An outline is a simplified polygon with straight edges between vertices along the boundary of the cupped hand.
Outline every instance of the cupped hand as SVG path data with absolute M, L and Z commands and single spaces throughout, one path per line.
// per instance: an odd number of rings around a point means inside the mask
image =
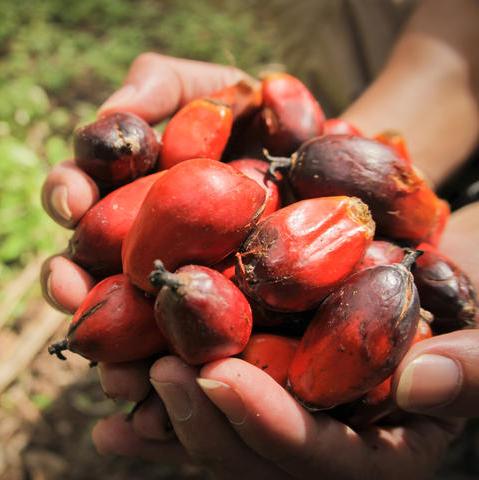
M 133 112 L 150 123 L 156 123 L 169 116 L 186 103 L 194 98 L 206 95 L 248 77 L 245 73 L 235 68 L 188 60 L 174 58 L 153 53 L 144 53 L 134 61 L 126 78 L 124 85 L 107 100 L 99 109 L 98 116 L 116 112 Z M 71 161 L 66 161 L 55 167 L 48 176 L 42 189 L 42 201 L 45 211 L 60 225 L 67 228 L 74 228 L 85 212 L 99 200 L 99 192 L 95 182 Z M 73 314 L 95 281 L 88 273 L 60 254 L 52 257 L 45 262 L 42 271 L 41 280 L 44 297 L 53 307 Z

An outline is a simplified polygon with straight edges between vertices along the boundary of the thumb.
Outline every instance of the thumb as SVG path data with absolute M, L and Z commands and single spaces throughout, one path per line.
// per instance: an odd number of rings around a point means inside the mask
M 211 64 L 203 62 L 175 58 L 153 53 L 143 53 L 137 57 L 131 66 L 123 86 L 104 102 L 97 115 L 102 116 L 115 112 L 124 111 L 134 113 L 150 123 L 156 123 L 171 115 L 179 108 L 194 98 L 209 94 L 226 86 L 234 83 L 247 76 L 244 72 L 233 67 Z
M 397 369 L 394 377 L 393 390 L 398 406 L 404 410 L 438 416 L 470 417 L 479 416 L 479 331 L 473 330 L 463 330 L 435 337 L 421 342 L 412 347 Z

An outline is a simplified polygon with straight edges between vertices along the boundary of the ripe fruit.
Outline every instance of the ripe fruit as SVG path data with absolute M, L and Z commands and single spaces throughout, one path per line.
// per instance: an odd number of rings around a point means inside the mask
M 420 315 L 419 299 L 412 275 L 408 269 L 417 256 L 416 252 L 410 252 L 405 257 L 402 264 L 372 267 L 361 271 L 351 276 L 322 303 L 302 339 L 289 370 L 289 379 L 291 390 L 296 397 L 307 405 L 319 409 L 329 408 L 358 399 L 389 376 L 407 351 L 415 334 Z
M 74 151 L 76 164 L 93 178 L 101 188 L 108 190 L 125 184 L 154 170 L 159 152 L 159 146 L 155 133 L 145 121 L 135 115 L 128 113 L 114 113 L 76 130 L 74 134 Z
M 289 178 L 295 195 L 302 199 L 336 195 L 358 196 L 368 205 L 378 228 L 378 232 L 390 237 L 409 241 L 416 244 L 438 235 L 438 231 L 443 227 L 443 217 L 444 202 L 440 200 L 413 168 L 408 161 L 398 155 L 394 149 L 375 141 L 360 137 L 344 135 L 332 135 L 315 138 L 307 142 L 289 159 L 272 159 L 272 172 L 277 168 L 287 168 Z
M 434 332 L 445 333 L 464 328 L 472 328 L 476 327 L 475 318 L 479 311 L 477 295 L 470 279 L 455 263 L 431 246 L 424 243 L 417 248 L 424 251 L 423 255 L 419 258 L 413 270 L 414 277 L 419 293 L 422 306 L 434 315 L 434 320 L 432 325 Z
M 320 106 L 304 84 L 296 78 L 285 73 L 276 73 L 268 76 L 263 80 L 263 107 L 261 113 L 261 120 L 264 146 L 274 155 L 288 155 L 292 153 L 304 142 L 323 133 L 324 114 Z
M 122 254 L 123 270 L 135 285 L 147 292 L 155 293 L 155 289 L 148 280 L 154 260 L 160 258 L 168 269 L 173 270 L 186 263 L 215 264 L 236 250 L 252 228 L 263 211 L 266 195 L 265 190 L 252 180 L 228 165 L 209 159 L 193 159 L 174 166 L 158 179 L 150 190 L 123 244 Z
M 269 163 L 261 160 L 250 158 L 243 158 L 227 163 L 231 166 L 235 168 L 256 182 L 267 190 L 267 197 L 264 211 L 260 219 L 263 219 L 270 214 L 278 210 L 281 206 L 281 200 L 278 182 L 268 174 Z
M 367 248 L 364 257 L 359 264 L 357 268 L 358 271 L 367 268 L 379 265 L 387 265 L 401 262 L 404 256 L 404 249 L 390 242 L 384 241 L 378 241 L 374 240 Z
M 245 297 L 235 285 L 218 272 L 209 268 L 195 265 L 189 265 L 179 268 L 174 274 L 166 271 L 161 261 L 156 261 L 150 279 L 155 288 L 160 288 L 155 305 L 155 315 L 157 323 L 168 342 L 171 349 L 190 365 L 198 365 L 236 354 L 243 350 L 247 343 L 251 333 L 252 325 L 251 309 Z
M 284 387 L 286 386 L 288 369 L 299 343 L 297 339 L 270 334 L 257 334 L 252 335 L 246 347 L 239 357 L 244 360 L 268 373 L 275 381 Z
M 147 297 L 130 283 L 125 275 L 119 274 L 105 279 L 96 285 L 88 294 L 83 302 L 74 315 L 65 340 L 49 346 L 49 354 L 56 354 L 59 358 L 65 359 L 61 351 L 68 350 L 77 353 L 94 362 L 123 362 L 146 358 L 166 350 L 166 341 L 157 326 L 154 317 L 153 300 Z
M 167 125 L 162 138 L 162 150 L 160 158 L 161 168 L 167 169 L 183 161 L 198 158 L 207 158 L 219 161 L 230 135 L 233 122 L 232 108 L 222 103 L 208 99 L 196 99 L 186 105 L 174 115 Z
M 342 119 L 336 118 L 330 118 L 325 121 L 323 127 L 323 135 L 331 135 L 344 134 L 349 135 L 362 136 L 362 133 L 354 126 L 350 123 Z
M 358 199 L 344 196 L 312 199 L 295 203 L 272 214 L 260 223 L 243 244 L 237 255 L 236 278 L 243 291 L 266 307 L 274 310 L 290 312 L 307 310 L 317 305 L 351 273 L 361 259 L 374 234 L 374 223 L 366 205 Z
M 123 240 L 130 229 L 144 199 L 155 181 L 165 173 L 160 172 L 136 180 L 115 190 L 102 199 L 89 210 L 84 215 L 75 230 L 74 234 L 69 242 L 68 251 L 69 255 L 72 260 L 88 270 L 92 275 L 101 278 L 121 272 L 122 268 L 121 257 L 121 249 Z

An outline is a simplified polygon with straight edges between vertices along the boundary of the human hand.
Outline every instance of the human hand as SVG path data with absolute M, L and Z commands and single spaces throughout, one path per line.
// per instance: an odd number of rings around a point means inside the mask
M 99 109 L 98 116 L 116 112 L 133 112 L 150 123 L 156 123 L 171 115 L 179 108 L 194 98 L 211 93 L 247 77 L 245 73 L 235 68 L 169 57 L 153 53 L 144 53 L 134 61 L 127 76 L 123 87 L 112 95 Z M 71 161 L 66 161 L 54 168 L 47 177 L 42 192 L 42 202 L 47 213 L 60 225 L 67 228 L 74 228 L 85 212 L 99 200 L 99 192 L 95 182 Z M 47 259 L 42 269 L 41 280 L 44 297 L 53 307 L 68 313 L 74 313 L 96 281 L 84 270 L 60 254 Z

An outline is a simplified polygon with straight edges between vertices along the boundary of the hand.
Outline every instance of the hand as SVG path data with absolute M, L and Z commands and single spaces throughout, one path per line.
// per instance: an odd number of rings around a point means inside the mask
M 184 104 L 196 97 L 206 95 L 248 76 L 236 68 L 174 58 L 152 53 L 146 53 L 139 56 L 132 65 L 122 88 L 112 95 L 100 108 L 98 114 L 100 116 L 117 111 L 126 111 L 134 113 L 151 123 L 159 122 L 173 113 Z M 74 228 L 85 212 L 99 200 L 99 191 L 93 180 L 76 166 L 73 161 L 66 161 L 53 169 L 47 178 L 42 191 L 42 202 L 47 213 L 60 225 L 67 228 Z M 52 257 L 45 262 L 42 271 L 41 280 L 44 297 L 53 307 L 69 313 L 75 311 L 94 284 L 94 279 L 84 270 L 60 254 Z
M 102 366 L 102 383 L 105 391 L 116 396 L 128 394 L 131 400 L 141 400 L 152 384 L 158 396 L 151 396 L 136 412 L 131 422 L 126 422 L 124 416 L 116 415 L 98 423 L 93 432 L 94 442 L 100 452 L 138 456 L 164 463 L 187 461 L 206 466 L 219 479 L 249 478 L 254 479 L 322 478 L 331 479 L 401 479 L 405 477 L 413 479 L 429 478 L 455 434 L 459 431 L 462 422 L 435 419 L 413 415 L 406 416 L 400 424 L 385 428 L 373 427 L 358 433 L 324 413 L 314 415 L 307 412 L 281 387 L 263 371 L 239 359 L 231 358 L 218 361 L 205 366 L 199 372 L 175 357 L 163 357 L 151 367 L 148 379 L 145 366 L 142 371 L 123 370 L 121 366 Z M 169 421 L 177 437 L 170 432 Z

